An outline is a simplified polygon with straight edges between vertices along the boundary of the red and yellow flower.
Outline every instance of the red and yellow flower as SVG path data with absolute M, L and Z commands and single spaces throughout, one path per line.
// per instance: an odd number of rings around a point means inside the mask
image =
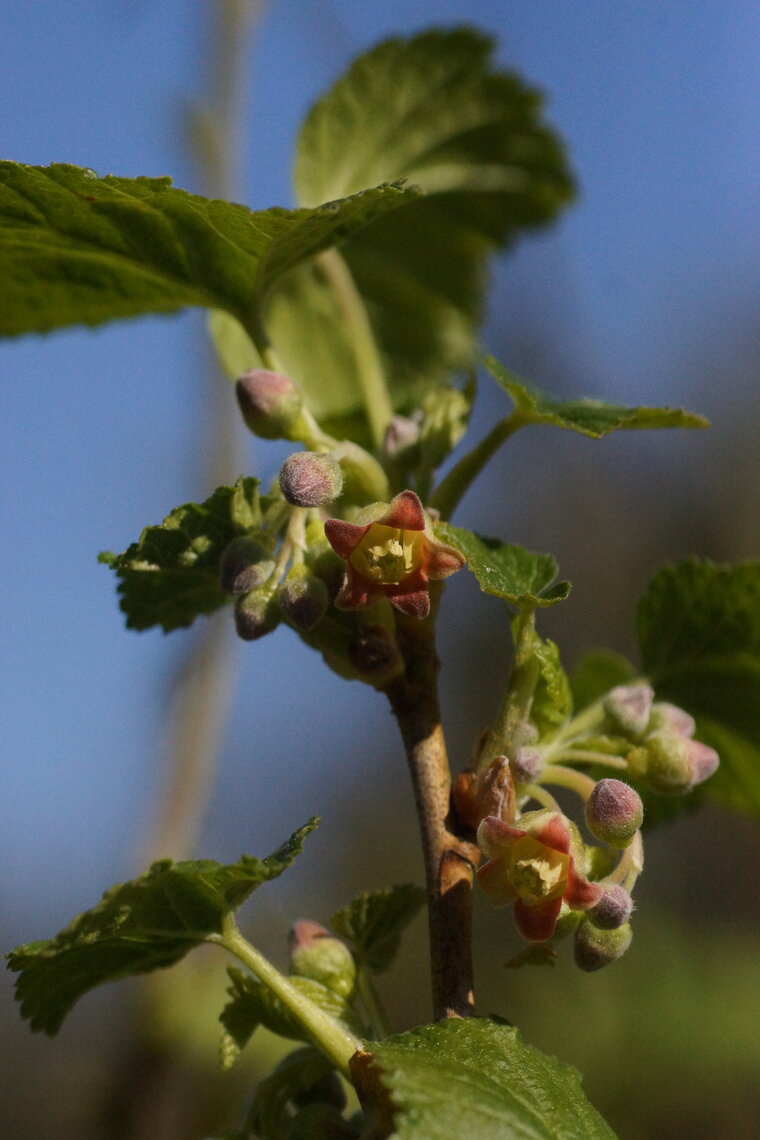
M 425 618 L 430 610 L 428 581 L 444 579 L 464 566 L 466 560 L 459 552 L 436 539 L 419 497 L 410 489 L 399 493 L 389 504 L 374 504 L 360 513 L 356 523 L 331 518 L 325 522 L 325 534 L 336 553 L 346 561 L 345 577 L 335 602 L 338 608 L 346 610 L 364 608 L 387 598 L 396 609 L 414 618 Z
M 542 942 L 552 938 L 563 901 L 573 910 L 587 910 L 596 905 L 604 893 L 602 886 L 587 879 L 576 867 L 582 858 L 583 842 L 577 830 L 560 812 L 543 809 L 520 817 L 520 828 L 511 826 L 495 816 L 485 817 L 478 830 L 478 844 L 488 860 L 477 872 L 479 881 L 495 906 L 513 903 L 515 920 L 521 935 L 530 942 Z

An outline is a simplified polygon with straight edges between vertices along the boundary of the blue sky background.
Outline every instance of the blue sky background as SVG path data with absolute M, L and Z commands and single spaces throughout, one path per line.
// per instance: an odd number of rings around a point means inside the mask
M 269 5 L 251 53 L 244 200 L 253 208 L 290 203 L 290 155 L 300 119 L 313 101 L 359 51 L 387 34 L 467 21 L 499 36 L 498 59 L 548 92 L 548 116 L 567 141 L 582 192 L 578 203 L 551 233 L 526 240 L 497 270 L 486 341 L 509 364 L 546 386 L 628 402 L 683 403 L 713 416 L 715 436 L 632 438 L 603 444 L 623 487 L 646 481 L 658 527 L 667 527 L 666 491 L 698 504 L 725 493 L 726 535 L 717 528 L 695 538 L 703 553 L 758 555 L 756 497 L 731 483 L 732 447 L 751 457 L 756 436 L 760 91 L 760 9 L 754 0 L 638 0 L 541 0 L 373 2 L 280 0 Z M 168 677 L 190 634 L 126 633 L 109 572 L 95 561 L 99 549 L 121 549 L 180 502 L 207 494 L 198 463 L 203 447 L 203 319 L 190 313 L 0 344 L 3 651 L 0 858 L 4 868 L 0 915 L 9 943 L 49 934 L 114 881 L 131 873 L 158 783 Z M 4 3 L 0 18 L 0 156 L 31 164 L 65 161 L 124 176 L 169 174 L 187 190 L 201 189 L 182 135 L 183 108 L 204 89 L 208 6 L 188 0 L 75 0 L 59 2 Z M 392 789 L 406 777 L 382 698 L 332 677 L 287 629 L 274 637 L 240 650 L 235 709 L 227 732 L 202 854 L 235 859 L 243 848 L 262 855 L 316 810 L 326 818 L 315 846 L 315 865 L 275 903 L 287 921 L 291 897 L 303 908 L 319 874 L 351 853 L 332 823 L 350 806 L 368 836 L 375 826 L 359 785 Z M 481 495 L 470 495 L 459 521 L 541 547 L 570 540 L 551 511 L 555 486 L 577 476 L 588 521 L 594 444 L 574 440 L 558 444 L 558 456 L 577 465 L 568 477 L 526 449 L 503 461 Z M 492 611 L 458 580 L 451 597 L 462 602 L 447 642 L 462 668 L 484 643 L 469 639 L 468 620 L 492 621 Z M 617 514 L 605 551 L 640 569 L 624 517 Z M 250 448 L 250 470 L 271 477 L 283 456 L 276 446 Z M 591 639 L 602 640 L 609 597 L 595 606 L 579 586 Z M 453 731 L 461 755 L 482 724 L 477 719 Z M 465 698 L 477 718 L 494 705 L 498 692 Z M 487 394 L 475 422 L 481 432 L 499 400 Z M 568 544 L 569 572 L 587 564 Z M 680 519 L 669 555 L 682 557 Z M 414 877 L 414 852 L 398 868 Z M 529 508 L 538 493 L 547 519 Z M 658 468 L 660 451 L 676 457 Z

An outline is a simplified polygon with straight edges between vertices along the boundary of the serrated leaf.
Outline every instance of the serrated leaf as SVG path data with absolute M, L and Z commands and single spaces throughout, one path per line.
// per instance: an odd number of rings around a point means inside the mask
M 631 663 L 623 656 L 613 651 L 602 649 L 595 649 L 588 651 L 581 657 L 571 675 L 571 688 L 576 711 L 579 711 L 602 697 L 614 687 L 632 680 L 636 675 L 636 671 Z
M 401 884 L 390 888 L 363 893 L 333 915 L 331 925 L 336 932 L 353 943 L 357 963 L 375 972 L 381 972 L 388 968 L 398 953 L 403 932 L 425 903 L 425 893 L 423 889 L 413 884 Z
M 532 630 L 531 645 L 532 651 L 539 663 L 539 673 L 532 702 L 530 716 L 538 731 L 540 738 L 554 733 L 567 719 L 572 711 L 572 698 L 568 677 L 561 663 L 558 646 L 549 639 L 544 640 Z
M 112 887 L 97 906 L 79 916 L 53 939 L 23 945 L 9 954 L 9 968 L 20 973 L 15 988 L 22 1015 L 29 1020 L 32 1029 L 54 1034 L 77 999 L 99 984 L 173 965 L 213 933 L 220 933 L 224 917 L 239 907 L 261 884 L 279 876 L 302 850 L 304 837 L 318 824 L 314 818 L 266 859 L 244 856 L 236 863 L 225 865 L 209 860 L 174 863 L 170 860 L 157 861 L 143 877 Z
M 614 1140 L 615 1135 L 584 1095 L 577 1071 L 523 1043 L 516 1029 L 489 1019 L 452 1019 L 368 1046 L 374 1058 L 371 1073 L 380 1070 L 380 1080 L 390 1095 L 394 1112 L 393 1140 L 448 1140 L 459 1136 L 474 1140 L 493 1140 L 497 1137 L 524 1140 Z
M 220 487 L 202 504 L 187 503 L 173 510 L 160 525 L 145 527 L 137 543 L 131 544 L 121 555 L 103 554 L 99 557 L 116 572 L 120 580 L 119 589 L 121 610 L 126 614 L 128 628 L 143 630 L 159 624 L 166 632 L 190 625 L 200 614 L 209 614 L 231 600 L 219 585 L 219 563 L 225 549 L 236 535 L 255 532 L 261 521 L 257 479 L 242 476 L 232 487 Z
M 475 330 L 481 319 L 487 255 L 510 244 L 521 230 L 549 223 L 572 197 L 573 187 L 560 142 L 542 118 L 542 96 L 515 76 L 492 66 L 492 40 L 467 27 L 387 40 L 360 57 L 307 116 L 299 140 L 294 179 L 299 202 L 308 205 L 342 196 L 346 186 L 357 190 L 371 184 L 376 171 L 387 171 L 382 180 L 404 178 L 423 189 L 425 196 L 397 213 L 393 225 L 372 224 L 362 239 L 348 241 L 342 251 L 366 305 L 388 375 L 391 392 L 398 411 L 408 411 L 426 388 L 440 384 L 472 362 Z M 318 267 L 303 266 L 287 282 L 288 296 L 274 297 L 272 335 L 282 359 L 329 418 L 348 418 L 360 406 L 353 359 L 340 310 Z M 305 307 L 320 317 L 309 319 L 309 337 L 289 338 L 283 333 Z
M 252 211 L 241 205 L 202 198 L 172 186 L 170 178 L 98 177 L 93 171 L 66 164 L 36 167 L 0 161 L 0 290 L 5 298 L 0 317 L 0 335 L 14 335 L 83 323 L 91 325 L 146 313 L 170 312 L 189 305 L 223 309 L 247 327 L 261 317 L 269 293 L 278 280 L 299 263 L 338 243 L 387 210 L 395 208 L 417 191 L 388 186 L 367 190 L 346 200 L 308 209 Z
M 564 581 L 553 584 L 557 571 L 557 565 L 553 555 L 530 552 L 517 545 L 504 544 L 498 539 L 484 537 L 447 523 L 440 523 L 435 526 L 436 535 L 443 541 L 453 546 L 465 556 L 468 567 L 475 575 L 480 587 L 484 592 L 504 599 L 520 609 L 550 606 L 566 599 L 570 591 L 570 584 Z
M 669 700 L 690 712 L 697 720 L 697 737 L 717 749 L 722 761 L 716 774 L 697 792 L 754 814 L 760 814 L 760 561 L 722 565 L 699 559 L 691 559 L 657 572 L 638 606 L 638 628 L 643 664 L 659 698 Z
M 229 968 L 231 984 L 227 991 L 230 997 L 220 1016 L 223 1027 L 238 1053 L 243 1049 L 258 1026 L 262 1025 L 273 1033 L 292 1040 L 309 1041 L 301 1023 L 263 983 L 235 968 Z M 309 999 L 332 1017 L 356 1028 L 356 1023 L 346 999 L 316 980 L 291 974 L 287 981 L 301 994 Z M 236 1055 L 231 1048 L 225 1046 L 224 1050 L 229 1062 L 224 1067 L 229 1067 Z
M 331 1076 L 330 1062 L 323 1055 L 312 1048 L 306 1047 L 295 1051 L 284 1058 L 272 1074 L 258 1084 L 247 1120 L 246 1135 L 253 1133 L 269 1140 L 291 1140 L 291 1130 L 294 1104 Z
M 581 398 L 570 400 L 559 400 L 547 395 L 534 386 L 518 378 L 492 356 L 482 356 L 482 362 L 488 371 L 513 400 L 516 410 L 525 424 L 546 424 L 570 430 L 594 438 L 599 438 L 617 430 L 634 430 L 660 428 L 704 428 L 710 425 L 704 416 L 674 408 L 631 407 L 611 404 L 597 399 Z

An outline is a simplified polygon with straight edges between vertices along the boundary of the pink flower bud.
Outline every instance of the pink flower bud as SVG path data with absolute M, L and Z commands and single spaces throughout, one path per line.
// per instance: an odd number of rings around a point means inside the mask
M 589 829 L 596 838 L 615 848 L 627 848 L 643 821 L 643 804 L 638 794 L 633 788 L 619 780 L 604 778 L 597 783 L 586 804 L 585 814 Z
M 289 457 L 282 466 L 279 475 L 280 486 L 284 497 L 291 505 L 299 507 L 319 507 L 331 502 L 340 495 L 343 485 L 343 476 L 340 466 L 332 456 L 308 451 L 300 451 Z
M 266 588 L 254 590 L 247 594 L 238 596 L 234 609 L 235 623 L 238 636 L 249 641 L 259 639 L 275 629 L 280 622 L 280 613 L 271 590 Z
M 519 784 L 531 783 L 536 778 L 543 768 L 543 758 L 540 751 L 530 746 L 523 746 L 516 749 L 514 757 L 511 761 L 511 766 L 515 781 Z
M 686 745 L 691 774 L 691 788 L 707 780 L 717 770 L 720 761 L 718 753 L 712 748 L 697 740 L 689 740 Z
M 311 920 L 299 920 L 292 927 L 288 937 L 292 973 L 315 980 L 344 998 L 350 997 L 355 985 L 356 975 L 356 966 L 353 956 L 347 946 L 339 939 L 330 934 L 326 928 Z
M 649 732 L 666 731 L 689 738 L 693 737 L 695 730 L 695 720 L 687 711 L 667 702 L 658 702 L 653 705 L 649 727 Z
M 574 942 L 574 959 L 579 968 L 587 972 L 593 972 L 606 966 L 620 958 L 628 949 L 632 940 L 632 930 L 628 923 L 614 929 L 601 929 L 587 921 L 581 924 L 576 932 Z
M 604 708 L 616 731 L 620 732 L 625 736 L 637 739 L 645 732 L 649 721 L 654 692 L 648 684 L 639 683 L 618 686 L 612 689 L 604 701 Z
M 630 894 L 621 886 L 616 883 L 605 889 L 605 893 L 596 905 L 587 912 L 587 916 L 592 923 L 600 929 L 607 930 L 616 929 L 628 922 L 634 907 L 633 901 Z
M 273 549 L 273 543 L 254 536 L 239 536 L 232 540 L 223 553 L 220 564 L 219 579 L 222 590 L 234 594 L 244 594 L 261 585 L 271 576 L 275 564 L 271 557 Z
M 300 414 L 303 406 L 303 397 L 297 385 L 288 377 L 279 373 L 260 369 L 250 371 L 241 376 L 236 383 L 236 394 L 245 423 L 254 434 L 267 439 L 291 438 L 289 434 Z
M 277 595 L 277 599 L 282 616 L 288 625 L 300 632 L 307 632 L 315 627 L 321 620 L 327 611 L 329 600 L 327 587 L 323 581 L 308 572 L 302 573 L 292 571 L 280 586 Z
M 633 750 L 627 757 L 628 766 L 632 776 L 643 778 L 651 789 L 660 795 L 682 795 L 689 791 L 695 781 L 690 758 L 690 746 L 695 742 L 670 731 L 662 730 L 649 735 L 642 747 Z

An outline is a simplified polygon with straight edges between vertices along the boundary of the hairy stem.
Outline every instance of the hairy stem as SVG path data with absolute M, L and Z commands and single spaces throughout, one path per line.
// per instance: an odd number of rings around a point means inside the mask
M 427 891 L 434 1016 L 436 1020 L 471 1015 L 474 1008 L 472 954 L 472 898 L 473 868 L 479 857 L 474 845 L 457 837 L 448 827 L 451 778 L 440 714 L 437 691 L 438 660 L 435 649 L 433 619 L 422 621 L 400 617 L 398 621 L 398 641 L 406 663 L 406 672 L 387 687 L 386 692 L 402 734 L 411 774 L 423 849 Z
M 344 1076 L 350 1079 L 348 1065 L 350 1059 L 356 1051 L 363 1049 L 362 1042 L 343 1026 L 292 985 L 264 956 L 243 937 L 230 914 L 225 920 L 222 934 L 208 939 L 221 945 L 240 960 L 279 1000 L 295 1017 L 308 1034 L 313 1044 L 328 1057 Z

